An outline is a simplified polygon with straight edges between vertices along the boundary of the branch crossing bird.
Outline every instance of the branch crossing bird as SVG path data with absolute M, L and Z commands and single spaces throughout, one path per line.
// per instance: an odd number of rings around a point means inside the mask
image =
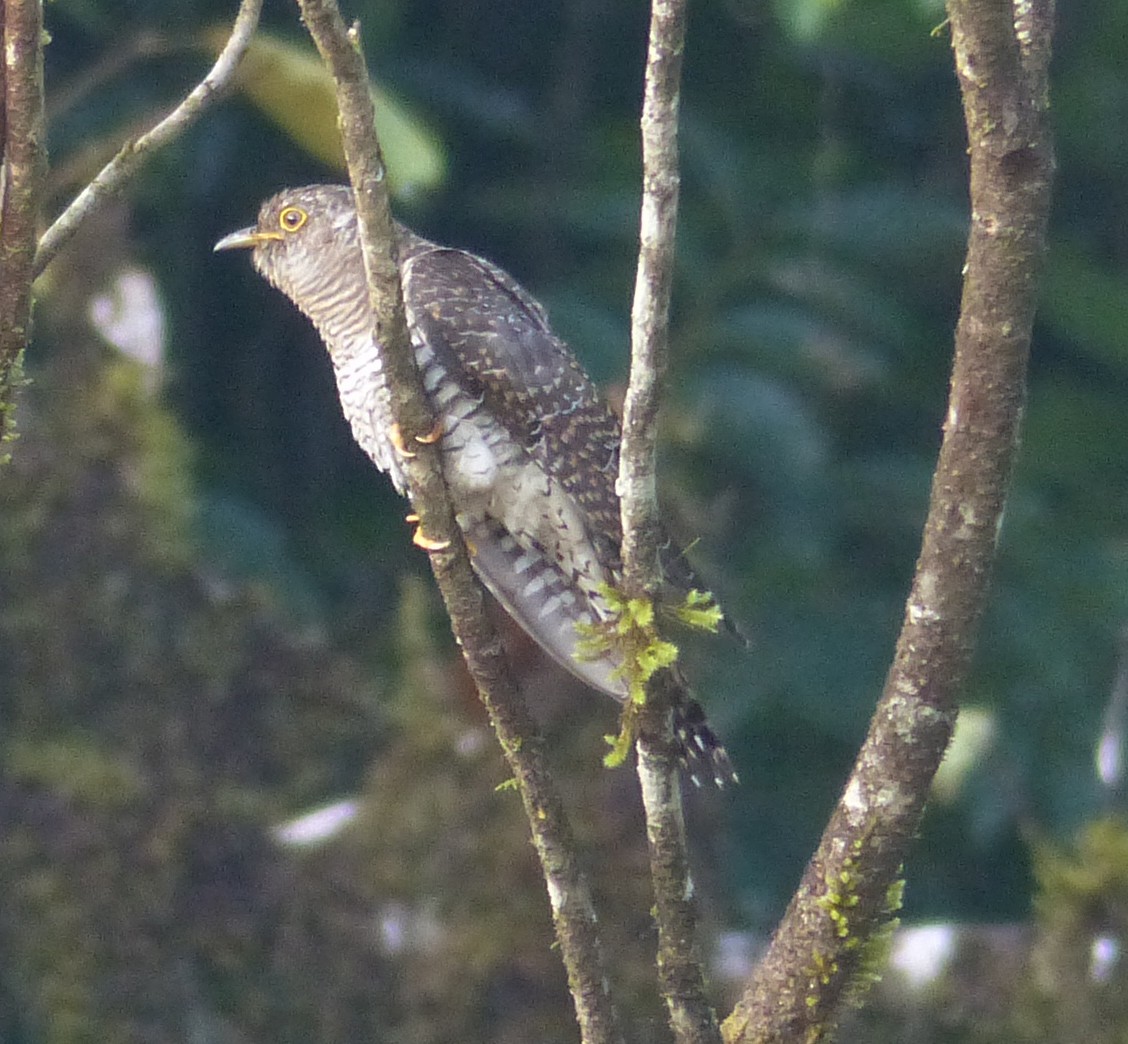
M 622 701 L 628 694 L 618 658 L 611 651 L 592 659 L 577 657 L 577 625 L 605 620 L 611 613 L 600 588 L 620 579 L 621 524 L 617 484 L 620 424 L 567 345 L 553 334 L 544 309 L 506 272 L 471 253 L 434 244 L 397 225 L 397 245 L 408 328 L 427 397 L 436 417 L 444 475 L 477 575 L 510 615 L 556 660 L 585 683 Z M 314 323 L 332 359 L 342 408 L 357 442 L 402 495 L 407 492 L 402 443 L 392 419 L 381 346 L 375 340 L 352 192 L 348 187 L 317 185 L 280 192 L 262 204 L 256 225 L 223 237 L 214 249 L 251 248 L 254 267 Z M 726 753 L 679 674 L 673 724 L 691 778 L 721 785 L 737 780 Z M 682 555 L 664 555 L 665 582 L 679 601 L 697 583 Z

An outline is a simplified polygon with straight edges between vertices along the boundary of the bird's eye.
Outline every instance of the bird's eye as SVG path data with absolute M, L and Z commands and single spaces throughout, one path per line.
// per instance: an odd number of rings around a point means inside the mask
M 295 232 L 305 225 L 308 219 L 308 213 L 302 208 L 298 206 L 288 206 L 280 211 L 278 219 L 280 228 L 285 232 L 290 233 Z

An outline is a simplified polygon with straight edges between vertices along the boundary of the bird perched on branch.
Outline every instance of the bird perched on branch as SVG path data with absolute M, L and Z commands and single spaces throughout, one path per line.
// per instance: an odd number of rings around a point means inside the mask
M 477 575 L 526 632 L 574 676 L 621 701 L 628 696 L 621 655 L 611 648 L 583 656 L 577 625 L 596 625 L 614 615 L 605 593 L 620 577 L 621 524 L 617 483 L 620 424 L 566 344 L 553 334 L 543 308 L 508 273 L 466 251 L 438 246 L 397 225 L 397 246 L 409 332 L 424 388 L 437 421 L 444 475 Z M 392 419 L 381 344 L 375 340 L 352 192 L 348 187 L 318 185 L 281 192 L 262 204 L 256 225 L 223 237 L 214 249 L 250 248 L 255 268 L 313 321 L 332 359 L 342 407 L 357 442 L 403 494 L 407 492 L 402 443 Z M 692 777 L 722 784 L 736 779 L 727 756 L 679 676 L 674 709 L 675 730 Z M 698 585 L 681 555 L 668 554 L 665 580 L 679 598 Z

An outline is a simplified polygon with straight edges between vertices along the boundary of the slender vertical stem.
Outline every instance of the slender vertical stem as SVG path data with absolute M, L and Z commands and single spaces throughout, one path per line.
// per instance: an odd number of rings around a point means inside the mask
M 440 469 L 437 447 L 419 444 L 417 454 L 406 461 L 412 501 L 427 535 L 450 546 L 430 553 L 431 564 L 465 660 L 493 724 L 522 799 L 548 891 L 557 936 L 584 1044 L 619 1044 L 621 1039 L 612 1002 L 592 898 L 576 856 L 576 845 L 558 792 L 549 774 L 537 729 L 511 676 L 500 641 L 485 612 L 481 590 L 473 576 Z M 393 413 L 403 433 L 425 433 L 432 425 L 407 332 L 383 162 L 375 130 L 368 76 L 360 45 L 358 27 L 347 31 L 335 0 L 298 0 L 303 18 L 336 82 L 343 143 L 356 201 L 372 309 L 386 354 L 385 374 L 392 394 Z
M 674 263 L 674 248 L 679 190 L 677 133 L 686 20 L 685 0 L 653 0 L 641 124 L 643 176 L 639 256 L 632 309 L 630 378 L 624 406 L 623 434 L 619 478 L 623 539 L 624 586 L 629 594 L 653 592 L 658 580 L 657 552 L 659 527 L 655 477 L 658 405 L 661 383 L 667 367 L 669 309 Z
M 659 531 L 655 473 L 659 393 L 668 358 L 668 326 L 679 187 L 677 139 L 681 72 L 686 30 L 686 0 L 653 0 L 641 124 L 643 163 L 643 191 L 640 224 L 640 247 L 632 314 L 631 374 L 625 404 L 619 483 L 623 537 L 623 588 L 630 597 L 653 595 L 659 585 Z M 644 802 L 658 937 L 657 960 L 660 984 L 676 1039 L 683 1044 L 706 1044 L 720 1039 L 716 1016 L 707 998 L 695 937 L 696 921 L 681 800 L 679 770 L 670 735 L 671 690 L 659 675 L 637 715 L 638 769 Z

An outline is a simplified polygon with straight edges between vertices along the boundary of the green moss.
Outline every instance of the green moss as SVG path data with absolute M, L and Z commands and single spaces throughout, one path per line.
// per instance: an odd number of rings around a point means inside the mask
M 387 1011 L 368 939 L 336 930 L 352 916 L 316 873 L 269 842 L 269 831 L 282 816 L 342 792 L 381 744 L 382 726 L 371 682 L 318 635 L 296 631 L 270 594 L 222 576 L 197 559 L 190 447 L 171 414 L 150 393 L 137 366 L 92 351 L 83 364 L 59 364 L 42 373 L 24 404 L 21 447 L 0 481 L 0 732 L 8 821 L 24 825 L 1 836 L 0 992 L 48 1044 L 179 1039 L 190 1016 L 231 1026 L 225 1036 L 280 1041 L 326 1039 L 325 1026 L 351 1023 L 350 1039 L 371 1039 Z M 350 993 L 341 985 L 351 973 L 365 982 Z
M 596 623 L 578 625 L 577 659 L 598 659 L 610 654 L 622 660 L 615 673 L 626 681 L 629 696 L 622 713 L 618 735 L 604 737 L 611 748 L 604 758 L 605 767 L 618 767 L 624 763 L 634 742 L 637 728 L 637 708 L 645 704 L 648 681 L 659 671 L 674 665 L 680 655 L 677 646 L 660 635 L 656 626 L 654 601 L 649 598 L 629 598 L 605 583 L 599 590 L 611 611 L 607 619 Z M 674 610 L 677 617 L 690 626 L 715 632 L 722 617 L 721 611 L 710 593 L 691 590 L 681 605 Z
M 899 872 L 898 878 L 888 887 L 880 919 L 860 946 L 856 968 L 848 985 L 845 997 L 846 1004 L 855 1007 L 860 1006 L 871 987 L 881 980 L 892 950 L 896 930 L 901 922 L 897 916 L 902 906 L 905 883 Z
M 815 902 L 826 912 L 840 945 L 835 956 L 817 953 L 809 970 L 812 992 L 808 1000 L 808 1006 L 818 1005 L 822 998 L 819 987 L 829 985 L 832 978 L 844 972 L 847 980 L 840 993 L 844 1005 L 858 1007 L 872 985 L 879 981 L 888 959 L 898 921 L 895 915 L 901 905 L 905 881 L 900 877 L 887 889 L 884 902 L 877 918 L 860 926 L 857 921 L 865 880 L 859 871 L 857 859 L 865 845 L 859 838 L 853 845 L 854 855 L 845 859 L 840 870 L 826 878 L 824 893 Z
M 683 602 L 679 605 L 672 607 L 672 611 L 678 620 L 690 628 L 716 633 L 724 617 L 723 611 L 712 592 L 691 589 L 687 594 Z

